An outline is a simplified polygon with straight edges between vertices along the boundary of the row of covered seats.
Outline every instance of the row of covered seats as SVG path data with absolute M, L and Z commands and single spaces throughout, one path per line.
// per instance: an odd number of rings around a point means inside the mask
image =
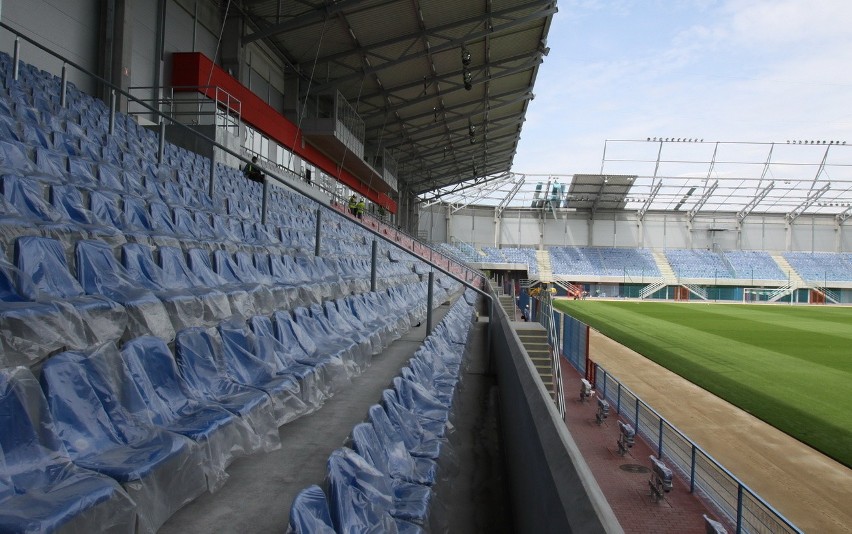
M 192 248 L 186 252 L 176 247 L 162 246 L 155 249 L 143 244 L 127 243 L 116 249 L 99 240 L 78 240 L 73 249 L 74 262 L 69 262 L 62 243 L 54 239 L 24 235 L 15 241 L 13 266 L 0 254 L 0 326 L 5 334 L 0 340 L 3 350 L 2 365 L 33 363 L 62 346 L 79 348 L 111 340 L 150 334 L 172 341 L 175 330 L 191 326 L 210 326 L 235 313 L 247 316 L 300 306 L 370 289 L 364 273 L 370 271 L 363 262 L 344 259 L 338 261 L 308 256 L 282 256 L 238 251 L 233 255 L 221 249 Z M 54 325 L 49 335 L 33 330 L 22 317 L 40 318 L 42 325 Z M 409 283 L 418 278 L 414 273 L 403 274 L 393 267 L 385 266 L 383 272 L 395 274 L 396 280 Z
M 46 360 L 41 369 L 40 388 L 27 367 L 7 368 L 0 371 L 0 414 L 5 432 L 0 433 L 0 531 L 41 531 L 86 525 L 80 529 L 131 532 L 138 521 L 140 531 L 153 532 L 175 511 L 205 491 L 216 491 L 227 479 L 226 467 L 237 457 L 280 447 L 278 426 L 317 408 L 334 392 L 369 365 L 371 357 L 409 328 L 412 320 L 422 320 L 423 312 L 410 304 L 425 297 L 422 283 L 342 298 L 293 311 L 226 320 L 214 328 L 190 327 L 177 332 L 173 352 L 159 336 L 134 337 L 119 348 L 112 341 L 85 351 L 65 351 Z M 439 298 L 446 298 L 446 289 L 438 286 Z
M 438 479 L 437 460 L 447 454 L 449 430 L 466 347 L 474 313 L 475 293 L 469 289 L 453 306 L 445 318 L 427 338 L 393 382 L 393 388 L 383 391 L 382 403 L 370 407 L 367 421 L 355 426 L 352 432 L 352 448 L 339 448 L 328 458 L 328 473 L 325 490 L 315 485 L 300 492 L 292 503 L 288 531 L 296 533 L 373 532 L 423 532 L 430 525 L 430 509 L 434 496 L 433 488 Z
M 812 253 L 800 252 L 786 252 L 782 255 L 804 280 L 825 284 L 829 281 L 838 281 L 847 282 L 852 281 L 852 254 L 846 253 L 838 253 L 816 252 Z

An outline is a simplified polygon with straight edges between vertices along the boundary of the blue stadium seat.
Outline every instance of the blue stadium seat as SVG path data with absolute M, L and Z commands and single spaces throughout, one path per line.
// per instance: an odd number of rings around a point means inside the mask
M 282 346 L 286 348 L 288 354 L 298 363 L 315 367 L 322 372 L 323 383 L 328 384 L 328 391 L 335 391 L 349 383 L 349 371 L 345 362 L 349 357 L 345 348 L 340 348 L 335 351 L 330 351 L 326 345 L 323 349 L 314 341 L 322 341 L 311 336 L 308 330 L 304 329 L 289 312 L 278 311 L 274 313 L 275 335 Z
M 237 457 L 252 453 L 259 449 L 260 440 L 247 423 L 237 416 L 215 403 L 207 403 L 191 398 L 179 375 L 176 364 L 164 341 L 151 336 L 143 336 L 129 341 L 122 347 L 121 358 L 130 377 L 136 386 L 154 424 L 166 430 L 183 435 L 200 444 L 205 454 L 205 459 L 208 487 L 212 491 L 221 486 L 227 478 L 226 467 Z
M 121 487 L 113 479 L 74 465 L 59 437 L 39 384 L 27 368 L 0 368 L 0 446 L 0 532 L 72 532 L 101 531 L 134 533 L 136 525 L 135 506 Z
M 263 450 L 270 451 L 281 447 L 278 434 L 273 400 L 264 391 L 233 381 L 228 375 L 223 363 L 222 342 L 216 329 L 190 328 L 178 332 L 175 345 L 175 356 L 182 377 L 189 387 L 194 397 L 201 400 L 215 402 L 246 420 L 262 441 Z
M 393 385 L 396 392 L 398 401 L 401 406 L 417 414 L 432 420 L 444 423 L 449 420 L 449 407 L 437 399 L 425 388 L 420 385 L 396 376 L 393 380 Z
M 312 485 L 302 491 L 294 498 L 289 515 L 289 532 L 296 534 L 335 534 L 328 503 L 324 493 L 318 485 Z
M 16 265 L 33 283 L 19 288 L 22 297 L 28 300 L 35 301 L 50 299 L 54 301 L 61 301 L 74 307 L 86 328 L 86 336 L 90 344 L 99 344 L 107 341 L 119 339 L 125 330 L 128 321 L 125 309 L 116 302 L 101 296 L 88 296 L 71 274 L 61 244 L 53 239 L 31 236 L 27 236 L 16 239 L 15 250 Z
M 231 284 L 213 270 L 209 253 L 205 250 L 194 248 L 188 251 L 189 267 L 194 276 L 205 286 L 219 289 L 228 296 L 232 311 L 246 317 L 257 314 L 253 296 L 248 293 L 245 288 L 240 285 Z M 173 261 L 178 259 L 176 255 L 172 255 Z M 162 258 L 163 247 L 160 248 Z
M 145 528 L 155 531 L 178 509 L 205 491 L 207 485 L 202 466 L 196 463 L 198 446 L 187 438 L 148 426 L 126 414 L 111 396 L 101 397 L 81 361 L 85 356 L 80 353 L 65 352 L 52 357 L 45 362 L 41 376 L 42 386 L 59 435 L 75 464 L 112 477 L 121 484 L 136 504 L 140 520 Z
M 318 305 L 312 305 L 312 309 L 304 308 L 295 308 L 294 315 L 296 322 L 313 341 L 320 353 L 334 355 L 340 358 L 345 364 L 349 376 L 359 375 L 366 367 L 366 360 L 367 356 L 359 344 L 336 334 L 335 330 L 328 322 L 321 309 Z
M 255 336 L 256 348 L 256 357 L 267 365 L 276 375 L 293 377 L 299 381 L 301 398 L 309 411 L 319 408 L 327 397 L 331 397 L 333 384 L 329 379 L 327 370 L 323 369 L 323 363 L 319 363 L 315 366 L 300 363 L 297 358 L 305 356 L 305 352 L 296 341 L 295 346 L 287 346 L 280 342 L 276 336 L 274 324 L 268 316 L 253 316 L 249 322 L 251 329 Z
M 276 374 L 275 370 L 256 355 L 258 351 L 254 335 L 247 327 L 243 318 L 234 318 L 233 320 L 223 322 L 217 327 L 222 340 L 223 361 L 224 367 L 234 381 L 263 390 L 273 399 L 278 427 L 299 417 L 307 411 L 306 404 L 302 402 L 300 385 L 295 377 Z
M 428 510 L 429 487 L 417 486 L 417 490 L 407 491 L 413 485 L 407 484 L 400 488 L 402 495 L 396 496 L 395 485 L 389 477 L 380 472 L 354 451 L 346 448 L 341 448 L 332 452 L 328 461 L 329 503 L 333 522 L 338 532 L 411 532 L 412 528 L 402 516 L 424 518 Z
M 446 430 L 445 424 L 441 421 L 437 421 L 417 414 L 401 406 L 394 390 L 386 389 L 382 395 L 382 401 L 389 421 L 397 431 L 406 447 L 413 456 L 437 459 L 447 442 L 443 437 Z
M 361 345 L 365 345 L 369 351 L 371 356 L 380 353 L 383 348 L 380 335 L 376 332 L 368 329 L 359 321 L 353 315 L 351 310 L 341 298 L 336 301 L 326 301 L 323 305 L 323 309 L 330 325 L 334 325 L 338 333 L 353 340 L 357 341 Z
M 376 404 L 370 407 L 368 412 L 372 428 L 389 458 L 389 474 L 395 478 L 402 478 L 411 482 L 430 486 L 435 484 L 437 473 L 437 464 L 431 459 L 411 453 L 406 445 L 402 436 L 393 425 L 388 417 L 386 412 L 381 405 Z
M 169 341 L 174 339 L 175 331 L 168 313 L 159 298 L 135 280 L 116 258 L 112 247 L 102 242 L 86 240 L 79 240 L 76 245 L 76 253 L 77 277 L 84 291 L 91 295 L 101 295 L 124 306 L 128 317 L 128 329 L 130 337 L 151 334 Z
M 227 296 L 219 290 L 201 287 L 190 280 L 191 272 L 178 269 L 169 271 L 162 268 L 154 262 L 152 250 L 147 244 L 129 243 L 122 246 L 122 262 L 131 277 L 141 286 L 153 291 L 163 302 L 167 309 L 176 330 L 196 326 L 212 326 L 231 316 L 231 309 Z M 183 252 L 173 248 L 161 247 L 160 256 L 171 254 L 182 258 Z

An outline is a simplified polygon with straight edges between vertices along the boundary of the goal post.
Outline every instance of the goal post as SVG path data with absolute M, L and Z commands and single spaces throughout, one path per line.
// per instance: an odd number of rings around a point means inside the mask
M 769 288 L 743 288 L 743 303 L 752 303 L 767 302 L 777 291 L 777 289 Z

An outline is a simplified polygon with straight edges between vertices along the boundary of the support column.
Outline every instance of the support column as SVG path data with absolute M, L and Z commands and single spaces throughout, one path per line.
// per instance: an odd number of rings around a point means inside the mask
M 124 91 L 130 87 L 131 77 L 133 24 L 132 15 L 132 0 L 105 0 L 101 2 L 99 32 L 99 68 L 101 77 Z M 117 107 L 120 111 L 127 112 L 127 99 L 119 94 Z M 109 88 L 103 85 L 99 88 L 98 95 L 102 100 L 107 100 L 109 96 Z
M 321 234 L 322 208 L 318 206 L 316 213 L 316 219 L 315 242 L 315 256 L 321 256 Z
M 378 243 L 376 239 L 372 240 L 371 263 L 371 269 L 370 288 L 371 292 L 376 292 L 377 269 L 378 247 Z
M 426 327 L 427 336 L 432 330 L 432 324 L 433 316 L 432 312 L 434 295 L 433 297 L 434 289 L 433 291 L 434 283 L 434 271 L 430 271 L 428 278 L 427 308 Z

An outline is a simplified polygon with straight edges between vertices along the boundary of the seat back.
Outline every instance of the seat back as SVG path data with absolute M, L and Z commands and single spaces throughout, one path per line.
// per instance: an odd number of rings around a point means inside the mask
M 205 285 L 211 287 L 219 286 L 225 284 L 226 280 L 214 271 L 211 264 L 209 252 L 194 247 L 188 251 L 188 255 L 189 261 L 188 265 L 196 277 Z
M 295 534 L 335 534 L 328 503 L 322 489 L 316 485 L 311 485 L 296 496 L 291 506 L 289 517 L 289 529 Z
M 310 324 L 311 318 L 306 308 L 297 308 L 293 311 L 301 318 L 298 323 L 289 312 L 279 311 L 274 313 L 277 337 L 285 346 L 292 345 L 298 345 L 303 349 L 308 357 L 312 357 L 318 353 L 318 347 L 308 331 L 304 328 L 303 324 Z
M 220 323 L 218 330 L 222 340 L 223 360 L 230 373 L 241 382 L 247 384 L 258 384 L 270 380 L 274 375 L 274 370 L 256 356 L 257 348 L 254 334 L 246 328 L 246 322 L 233 320 Z
M 59 435 L 72 458 L 83 457 L 123 444 L 122 434 L 114 425 L 90 381 L 85 370 L 79 362 L 86 356 L 77 352 L 65 352 L 49 358 L 42 367 L 41 383 Z
M 180 374 L 188 385 L 197 393 L 204 397 L 208 397 L 217 391 L 221 380 L 227 380 L 225 373 L 219 367 L 218 363 L 221 359 L 221 340 L 216 330 L 196 327 L 182 330 L 177 334 L 175 345 L 175 354 Z
M 151 290 L 157 291 L 165 289 L 169 287 L 177 287 L 175 284 L 170 286 L 164 273 L 163 269 L 156 264 L 153 258 L 152 249 L 147 245 L 136 243 L 125 243 L 121 249 L 122 263 L 129 276 L 141 286 Z
M 296 359 L 303 358 L 307 355 L 298 342 L 284 344 L 275 336 L 275 327 L 269 316 L 252 316 L 249 322 L 255 337 L 257 351 L 255 355 L 277 371 L 282 370 L 294 364 Z
M 19 288 L 26 300 L 36 300 L 39 296 L 37 292 L 41 292 L 51 297 L 58 298 L 72 298 L 84 294 L 83 288 L 71 274 L 62 245 L 57 241 L 52 239 L 34 236 L 24 236 L 16 239 L 15 254 L 17 267 L 33 282 L 32 286 Z
M 133 339 L 124 344 L 121 351 L 121 357 L 130 375 L 137 386 L 142 397 L 151 413 L 152 420 L 157 424 L 165 424 L 178 418 L 178 412 L 186 406 L 190 401 L 179 373 L 177 365 L 168 347 L 162 339 L 154 336 L 143 336 Z
M 333 523 L 338 532 L 373 532 L 394 533 L 398 532 L 395 522 L 389 512 L 393 509 L 392 491 L 388 479 L 354 451 L 347 448 L 341 448 L 331 452 L 328 462 L 329 503 Z
M 203 285 L 203 283 L 195 274 L 187 263 L 184 253 L 181 249 L 175 247 L 163 246 L 159 248 L 159 264 L 162 269 L 167 280 L 171 280 L 175 287 L 182 287 L 189 288 Z
M 123 218 L 121 210 L 119 208 L 120 197 L 117 193 L 105 191 L 92 191 L 89 196 L 90 204 L 90 209 L 96 222 L 101 225 L 114 228 L 123 227 Z

